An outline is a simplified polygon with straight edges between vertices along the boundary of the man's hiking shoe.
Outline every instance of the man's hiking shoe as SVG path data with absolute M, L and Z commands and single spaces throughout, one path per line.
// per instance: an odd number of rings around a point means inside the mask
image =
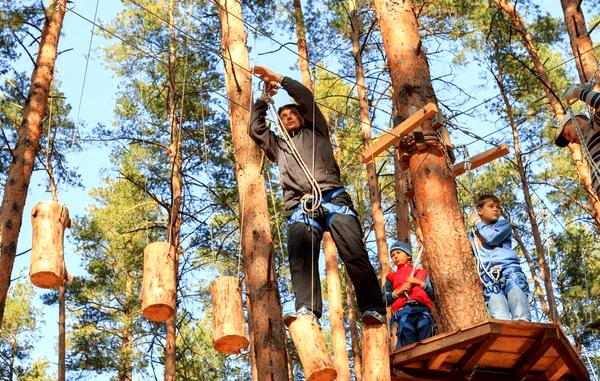
M 385 316 L 376 311 L 372 310 L 368 310 L 363 313 L 362 317 L 362 321 L 364 325 L 376 325 L 385 324 L 386 322 Z
M 289 326 L 298 316 L 302 316 L 302 315 L 311 317 L 312 318 L 318 323 L 318 319 L 314 313 L 306 307 L 302 307 L 297 311 L 293 313 L 287 313 L 283 315 L 283 320 L 285 325 L 289 327 Z

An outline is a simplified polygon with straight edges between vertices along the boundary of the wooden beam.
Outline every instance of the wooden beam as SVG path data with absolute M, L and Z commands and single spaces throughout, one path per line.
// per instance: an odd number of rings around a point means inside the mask
M 501 145 L 490 149 L 485 151 L 470 158 L 470 169 L 472 170 L 505 155 L 509 152 L 508 146 L 505 144 L 501 144 Z M 454 165 L 452 169 L 455 176 L 458 176 L 466 172 L 465 161 L 463 161 Z
M 552 346 L 558 342 L 559 337 L 556 329 L 551 329 L 544 332 L 544 335 L 535 340 L 514 365 L 513 370 L 516 375 L 516 379 L 521 379 L 526 376 L 529 371 L 544 355 Z
M 483 341 L 491 332 L 490 322 L 461 331 L 455 332 L 445 335 L 440 338 L 436 337 L 432 337 L 425 342 L 418 343 L 406 350 L 401 350 L 392 354 L 390 363 L 392 367 L 400 367 L 408 363 L 413 363 L 445 352 L 449 352 L 457 348 L 465 348 L 474 343 L 479 341 Z
M 498 333 L 492 333 L 483 341 L 476 343 L 472 344 L 470 348 L 465 352 L 458 362 L 458 366 L 461 371 L 468 373 L 472 371 L 481 359 L 492 346 L 495 342 L 499 335 Z
M 376 157 L 392 145 L 396 143 L 404 136 L 405 136 L 421 125 L 426 121 L 432 118 L 438 112 L 436 105 L 432 103 L 428 103 L 399 124 L 391 131 L 382 135 L 374 142 L 363 150 L 362 154 L 363 158 L 363 163 L 367 164 L 373 161 L 375 157 Z
M 590 378 L 589 373 L 583 362 L 578 354 L 573 347 L 572 347 L 562 329 L 556 328 L 559 336 L 559 340 L 554 347 L 555 349 L 563 360 L 568 368 L 570 373 L 574 375 L 577 380 L 589 380 Z
M 560 379 L 568 370 L 568 368 L 564 361 L 559 357 L 544 373 L 544 378 L 550 381 L 556 381 Z
M 446 352 L 444 352 L 434 356 L 433 357 L 429 359 L 427 366 L 428 369 L 439 369 L 446 359 L 450 354 L 450 351 Z

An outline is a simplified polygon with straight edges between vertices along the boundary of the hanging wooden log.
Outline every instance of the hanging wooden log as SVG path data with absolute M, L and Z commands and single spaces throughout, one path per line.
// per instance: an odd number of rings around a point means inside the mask
M 55 201 L 43 201 L 36 204 L 32 210 L 32 228 L 33 232 L 32 245 L 32 249 L 30 261 L 30 278 L 32 283 L 37 286 L 43 288 L 56 288 L 60 286 L 65 278 L 66 272 L 64 261 L 64 232 L 66 228 L 70 227 L 71 222 L 67 208 Z
M 142 312 L 143 316 L 150 320 L 158 322 L 164 322 L 173 316 L 175 312 L 176 300 L 175 248 L 171 246 L 168 242 L 153 242 L 145 247 L 144 252 L 143 284 L 142 289 Z
M 244 324 L 241 293 L 241 285 L 239 278 L 230 276 L 223 276 L 215 279 L 211 282 L 210 289 L 213 306 L 213 331 L 212 338 L 214 347 L 218 352 L 226 354 L 235 354 L 248 347 L 249 341 L 244 329 Z
M 315 319 L 306 315 L 298 315 L 297 317 L 286 322 L 295 347 L 299 355 L 306 379 L 309 381 L 331 381 L 336 379 L 337 373 L 332 363 L 322 336 L 320 328 Z
M 391 378 L 389 356 L 388 331 L 385 324 L 379 325 L 368 325 L 363 327 L 363 348 L 362 352 L 363 356 L 363 372 L 362 379 L 372 381 L 390 381 Z

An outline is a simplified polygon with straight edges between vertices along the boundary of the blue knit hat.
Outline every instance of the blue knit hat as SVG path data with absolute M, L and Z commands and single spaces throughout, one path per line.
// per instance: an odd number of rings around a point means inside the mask
M 408 244 L 404 242 L 400 241 L 396 241 L 389 247 L 390 254 L 395 250 L 400 250 L 406 253 L 408 257 L 412 260 L 412 251 Z

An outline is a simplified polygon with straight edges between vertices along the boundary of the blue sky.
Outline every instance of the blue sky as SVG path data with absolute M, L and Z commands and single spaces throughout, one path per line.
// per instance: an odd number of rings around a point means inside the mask
M 99 48 L 107 43 L 100 35 L 94 35 L 84 92 L 79 106 L 91 28 L 90 24 L 70 11 L 65 18 L 59 50 L 74 49 L 61 54 L 58 58 L 56 66 L 56 76 L 72 108 L 72 119 L 75 120 L 80 106 L 79 128 L 83 136 L 87 129 L 98 124 L 112 125 L 112 114 L 115 98 L 118 88 L 118 79 L 104 66 Z M 78 163 L 83 182 L 84 188 L 67 188 L 59 184 L 59 198 L 68 208 L 72 216 L 85 214 L 85 208 L 91 201 L 88 194 L 92 187 L 100 185 L 106 173 L 101 173 L 101 169 L 109 167 L 108 155 L 109 147 L 86 145 L 86 150 L 70 157 L 71 162 Z M 39 201 L 49 199 L 50 195 L 46 191 L 46 175 L 42 172 L 36 172 L 33 178 L 27 200 L 19 243 L 18 253 L 31 248 L 31 224 L 29 216 L 33 205 Z M 296 64 L 296 56 L 284 50 L 272 55 L 258 57 L 257 52 L 273 50 L 269 42 L 258 39 L 255 52 L 251 56 L 251 64 L 263 64 L 285 75 L 300 78 L 299 73 L 292 72 L 289 68 Z M 41 337 L 33 357 L 46 356 L 51 363 L 56 361 L 54 353 L 57 331 L 57 307 L 42 306 L 45 322 Z M 479 70 L 474 64 L 456 72 L 456 80 L 477 96 L 473 104 L 496 93 L 495 88 L 488 88 L 480 76 Z M 79 265 L 80 259 L 74 255 L 72 241 L 68 232 L 64 258 L 69 272 L 76 276 L 85 274 Z M 98 20 L 109 22 L 120 8 L 122 3 L 115 1 L 101 1 L 98 11 Z M 78 13 L 90 19 L 94 18 L 96 1 L 89 0 L 70 3 Z M 29 257 L 24 255 L 17 258 L 13 273 L 13 279 L 21 272 L 27 273 L 29 265 Z M 559 1 L 536 1 L 555 15 L 560 16 L 562 12 Z M 439 73 L 445 72 L 444 66 L 448 62 L 432 61 L 433 71 Z M 23 58 L 20 62 L 21 69 L 31 73 L 31 63 Z M 473 139 L 459 135 L 454 143 L 463 144 Z M 288 103 L 286 96 L 282 94 L 274 98 L 278 104 Z M 470 153 L 473 154 L 486 148 L 477 144 Z M 279 40 L 285 42 L 294 40 L 293 36 L 287 37 L 277 36 Z M 562 48 L 567 56 L 571 55 L 570 48 L 566 45 Z M 468 125 L 472 125 L 475 120 L 463 120 Z M 249 35 L 248 42 L 252 43 L 253 36 Z M 573 63 L 569 62 L 569 67 L 573 70 Z M 332 71 L 338 71 L 331 65 Z

